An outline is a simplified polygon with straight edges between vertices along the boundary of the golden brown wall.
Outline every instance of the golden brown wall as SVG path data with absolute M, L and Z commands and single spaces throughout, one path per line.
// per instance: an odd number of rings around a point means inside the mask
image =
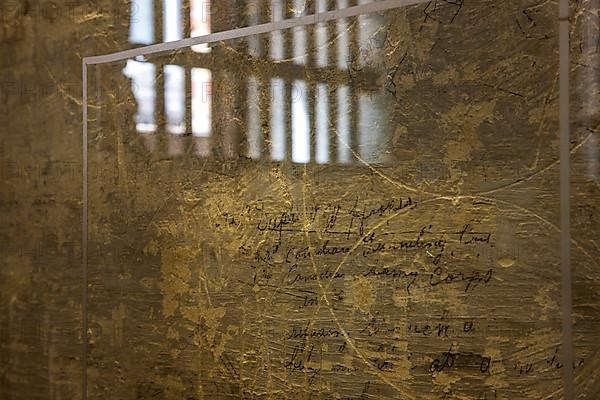
M 558 59 L 557 5 L 549 1 L 514 1 L 438 2 L 380 13 L 371 36 L 350 46 L 348 68 L 302 66 L 251 59 L 245 41 L 222 42 L 204 59 L 189 51 L 147 58 L 157 66 L 175 63 L 191 68 L 199 63 L 214 70 L 214 127 L 211 139 L 166 134 L 162 115 L 156 135 L 139 135 L 133 121 L 137 104 L 122 62 L 90 67 L 89 176 L 88 397 L 93 399 L 562 399 L 559 224 Z M 81 132 L 81 57 L 127 49 L 128 15 L 125 1 L 58 6 L 56 20 L 45 2 L 3 8 L 1 72 L 2 178 L 0 300 L 0 399 L 73 399 L 82 397 Z M 598 342 L 598 171 L 598 80 L 598 3 L 589 1 L 573 3 L 572 245 L 577 399 L 595 399 L 600 396 Z M 300 73 L 312 95 L 318 83 L 328 82 L 331 151 L 328 163 L 295 163 L 288 160 L 270 160 L 270 76 L 298 77 Z M 248 158 L 248 103 L 261 109 L 262 156 Z M 352 128 L 348 145 L 349 163 L 337 159 L 339 119 L 345 113 Z M 244 94 L 251 76 L 258 78 L 263 95 L 254 102 Z M 350 106 L 334 108 L 342 85 L 351 88 Z M 348 34 L 356 40 L 363 18 L 348 18 Z M 226 26 L 226 7 L 220 2 L 214 26 Z M 339 37 L 332 37 L 327 46 L 335 50 Z

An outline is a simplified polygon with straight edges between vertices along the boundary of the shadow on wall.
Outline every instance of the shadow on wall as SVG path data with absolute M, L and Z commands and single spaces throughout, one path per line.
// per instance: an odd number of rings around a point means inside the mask
M 370 60 L 362 58 L 351 60 L 351 49 L 363 49 L 381 32 L 382 16 L 362 15 L 352 27 L 349 19 L 339 19 L 332 24 L 320 23 L 310 27 L 294 27 L 289 34 L 283 31 L 272 31 L 266 40 L 260 35 L 248 36 L 238 51 L 251 61 L 266 63 L 274 68 L 260 69 L 241 80 L 235 71 L 214 71 L 209 68 L 196 68 L 170 64 L 159 67 L 142 57 L 128 61 L 123 73 L 131 80 L 137 107 L 135 123 L 137 132 L 143 135 L 149 149 L 155 152 L 158 132 L 157 108 L 164 103 L 164 124 L 171 157 L 184 153 L 181 137 L 191 135 L 194 155 L 201 157 L 213 157 L 217 143 L 223 144 L 223 158 L 247 157 L 255 160 L 290 161 L 294 163 L 340 164 L 385 163 L 384 146 L 389 138 L 388 126 L 382 119 L 385 109 L 385 93 L 365 89 L 352 84 L 348 71 L 351 62 L 361 71 Z M 148 45 L 155 42 L 155 10 L 162 10 L 163 42 L 184 39 L 185 15 L 182 0 L 162 0 L 162 7 L 155 7 L 154 0 L 138 0 L 131 16 L 129 41 L 134 44 Z M 245 12 L 245 23 L 252 25 L 328 11 L 328 0 L 318 0 L 310 11 L 303 0 L 295 0 L 295 6 L 286 9 L 285 0 L 273 0 L 270 9 L 261 8 L 260 0 L 247 0 L 240 6 Z M 211 34 L 211 0 L 191 0 L 189 7 L 190 33 L 192 37 Z M 191 47 L 197 59 L 219 57 L 209 45 L 204 44 Z M 164 91 L 157 90 L 157 77 L 162 74 L 164 78 Z M 213 85 L 215 72 L 220 74 L 225 84 Z M 348 7 L 348 0 L 336 0 L 337 9 Z M 327 72 L 333 69 L 341 79 L 327 79 Z M 191 130 L 186 123 L 186 109 L 191 113 Z M 225 123 L 214 124 L 217 117 Z

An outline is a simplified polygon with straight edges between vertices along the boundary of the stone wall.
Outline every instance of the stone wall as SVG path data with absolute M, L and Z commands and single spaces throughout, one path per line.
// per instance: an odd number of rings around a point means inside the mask
M 558 113 L 558 9 L 552 1 L 433 2 L 369 16 L 348 18 L 341 31 L 337 22 L 326 23 L 328 58 L 325 66 L 317 66 L 319 49 L 308 44 L 304 64 L 293 59 L 294 30 L 283 33 L 284 61 L 252 56 L 250 39 L 218 43 L 207 56 L 189 50 L 145 58 L 159 70 L 171 64 L 212 70 L 213 127 L 211 136 L 168 134 L 164 114 L 158 111 L 155 134 L 136 132 L 136 88 L 123 72 L 127 60 L 89 67 L 89 212 L 87 393 L 89 399 L 561 399 L 562 393 L 559 226 Z M 16 1 L 2 6 L 0 149 L 2 158 L 0 305 L 0 399 L 73 399 L 82 397 L 82 138 L 81 57 L 128 49 L 129 4 L 118 0 L 64 4 Z M 576 398 L 595 399 L 600 393 L 598 343 L 598 152 L 598 1 L 573 2 L 572 61 L 572 194 Z M 283 161 L 276 155 L 272 77 L 282 77 L 287 97 L 299 89 L 298 101 L 283 104 Z M 216 31 L 244 25 L 241 2 L 222 2 L 215 8 L 213 26 Z M 298 114 L 310 121 L 310 162 L 299 161 L 295 141 Z M 326 110 L 329 149 L 325 160 L 317 161 L 319 110 Z M 258 153 L 251 153 L 251 108 L 259 117 Z M 345 66 L 337 66 L 345 36 L 348 40 Z M 262 35 L 256 39 L 268 50 L 274 36 Z M 319 33 L 309 26 L 304 33 L 311 44 Z M 186 96 L 188 132 L 191 127 L 189 85 Z M 257 98 L 247 95 L 252 80 L 257 82 Z M 157 73 L 156 88 L 162 88 L 166 77 Z M 156 109 L 161 110 L 167 100 L 158 95 Z

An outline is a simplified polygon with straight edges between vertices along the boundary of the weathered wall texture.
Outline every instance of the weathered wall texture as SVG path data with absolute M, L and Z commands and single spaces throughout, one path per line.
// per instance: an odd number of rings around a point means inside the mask
M 281 62 L 250 56 L 246 40 L 217 44 L 209 55 L 186 51 L 146 59 L 158 67 L 169 64 L 212 69 L 213 129 L 211 138 L 169 135 L 160 115 L 156 134 L 138 134 L 135 127 L 136 99 L 123 72 L 125 61 L 90 68 L 89 309 L 88 399 L 562 399 L 559 237 L 558 117 L 558 9 L 552 1 L 497 1 L 433 2 L 346 21 L 344 33 L 349 40 L 347 64 L 335 65 L 340 49 L 337 23 L 327 23 L 329 57 L 325 66 L 316 66 L 318 49 L 309 46 L 304 66 L 292 60 L 291 49 Z M 2 161 L 0 305 L 0 399 L 74 399 L 82 397 L 81 340 L 81 57 L 127 49 L 127 6 L 118 2 L 77 5 L 69 15 L 53 22 L 31 8 L 3 14 L 1 58 L 2 95 Z M 598 2 L 573 2 L 573 229 L 575 369 L 578 400 L 600 398 L 598 339 L 600 301 L 598 257 Z M 314 147 L 318 103 L 325 100 L 330 147 L 328 162 L 295 163 L 291 161 L 294 102 L 285 103 L 286 161 L 271 161 L 274 76 L 301 84 L 299 103 L 307 106 Z M 248 157 L 251 108 L 258 110 L 262 139 L 257 157 Z M 217 9 L 214 21 L 218 30 L 228 20 Z M 248 95 L 249 81 L 258 81 L 257 97 Z M 256 40 L 268 49 L 273 36 L 263 35 Z M 305 31 L 310 44 L 317 34 L 312 26 Z M 285 48 L 291 48 L 292 31 L 284 34 Z

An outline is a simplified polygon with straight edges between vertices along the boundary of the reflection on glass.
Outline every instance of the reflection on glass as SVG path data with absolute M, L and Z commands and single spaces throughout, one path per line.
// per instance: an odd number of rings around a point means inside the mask
M 260 0 L 248 0 L 248 22 L 250 26 L 256 25 L 260 24 Z M 262 44 L 259 35 L 252 35 L 247 38 L 248 44 L 248 52 L 250 56 L 255 57 L 262 57 Z
M 163 0 L 163 41 L 167 42 L 179 40 L 183 38 L 183 33 L 182 12 L 181 14 L 182 7 L 181 0 Z
M 155 112 L 155 99 L 156 95 L 155 88 L 155 66 L 150 63 L 132 60 L 128 60 L 123 73 L 132 80 L 132 88 L 137 104 L 137 111 L 135 116 L 136 130 L 141 133 L 148 133 L 155 132 L 157 127 L 155 121 L 154 110 Z
M 337 92 L 337 118 L 337 140 L 338 162 L 343 163 L 347 163 L 351 161 L 350 144 L 350 119 L 349 115 L 350 111 L 350 104 L 349 87 L 345 85 L 338 87 Z
M 283 32 L 278 30 L 271 32 L 271 44 L 270 55 L 273 60 L 282 60 L 284 57 L 284 41 Z M 273 0 L 271 4 L 272 21 L 275 22 L 283 20 L 284 14 L 283 4 L 283 0 Z
M 261 157 L 262 149 L 262 137 L 259 102 L 260 101 L 259 92 L 259 84 L 258 80 L 255 76 L 251 76 L 248 81 L 248 158 L 258 159 Z
M 328 27 L 326 23 L 318 23 L 315 28 L 316 48 L 316 63 L 318 67 L 326 67 L 328 64 Z M 327 11 L 327 0 L 317 0 L 316 7 L 317 13 L 321 13 Z
M 135 2 L 131 2 L 131 15 L 130 20 L 129 43 L 138 44 L 148 45 L 154 43 L 154 9 L 153 0 L 136 0 Z
M 349 25 L 347 19 L 339 19 L 337 22 L 337 64 L 338 68 L 342 70 L 347 68 L 347 66 L 349 55 L 349 42 L 348 35 Z M 348 0 L 338 0 L 338 9 L 348 7 Z
M 307 34 L 306 27 L 301 26 L 299 27 L 293 27 L 293 51 L 294 63 L 301 65 L 306 65 L 306 38 Z M 293 3 L 292 16 L 295 18 L 299 17 L 305 14 L 305 5 L 304 0 L 294 0 Z
M 167 65 L 164 67 L 165 79 L 165 102 L 166 124 L 167 132 L 175 134 L 182 134 L 186 132 L 185 119 L 185 71 L 183 67 L 174 65 Z
M 191 71 L 192 87 L 192 132 L 194 136 L 201 137 L 209 137 L 212 133 L 212 74 L 209 69 L 199 68 L 193 68 Z
M 299 163 L 306 163 L 310 162 L 310 125 L 308 109 L 308 95 L 306 82 L 302 80 L 297 80 L 292 87 L 292 161 Z
M 373 163 L 379 162 L 382 155 L 379 149 L 384 140 L 386 130 L 381 117 L 384 105 L 386 93 L 360 93 L 358 100 L 358 128 L 359 138 L 358 149 L 360 157 L 366 162 Z M 367 14 L 358 17 L 359 29 L 359 45 L 361 50 L 359 54 L 359 63 L 362 68 L 370 67 L 376 68 L 384 63 L 382 51 L 386 34 L 380 30 L 383 23 L 383 16 L 375 14 Z M 359 4 L 371 3 L 373 0 L 360 0 Z
M 191 36 L 195 37 L 207 35 L 211 33 L 211 0 L 191 0 L 190 10 L 191 14 Z M 211 50 L 208 44 L 200 44 L 191 47 L 193 51 L 203 53 L 209 53 Z M 171 0 L 164 0 L 167 1 Z
M 323 83 L 319 83 L 316 87 L 315 117 L 316 121 L 316 162 L 322 164 L 329 162 L 329 128 L 328 117 L 329 109 L 328 90 L 327 85 Z
M 283 78 L 272 78 L 271 81 L 271 139 L 271 157 L 273 160 L 280 161 L 285 159 L 286 147 L 286 142 L 285 121 L 286 117 L 285 94 L 285 86 Z
M 243 39 L 248 47 L 227 47 L 222 51 L 213 51 L 206 45 L 194 46 L 193 51 L 211 53 L 194 57 L 194 66 L 165 65 L 164 70 L 164 108 L 167 132 L 180 135 L 186 132 L 186 98 L 191 97 L 191 130 L 196 154 L 201 156 L 220 155 L 226 158 L 237 158 L 240 150 L 240 138 L 245 137 L 247 146 L 244 155 L 255 160 L 267 156 L 276 161 L 289 160 L 296 163 L 328 163 L 351 164 L 358 156 L 363 162 L 383 163 L 390 125 L 382 116 L 385 110 L 392 108 L 389 97 L 381 87 L 375 87 L 381 80 L 374 76 L 384 63 L 385 32 L 381 14 L 368 14 L 314 25 L 314 39 L 309 33 L 312 29 L 305 27 L 294 27 L 289 31 L 268 32 L 270 50 L 263 48 L 263 35 L 253 35 Z M 157 130 L 154 113 L 156 101 L 155 89 L 156 67 L 142 60 L 128 62 L 125 74 L 132 79 L 137 103 L 136 125 L 138 132 L 153 132 Z M 286 18 L 285 6 L 289 6 L 290 18 L 307 15 L 307 0 L 272 0 L 269 5 L 269 14 L 261 15 L 261 0 L 247 0 L 244 17 L 251 26 L 267 21 L 280 21 Z M 179 0 L 162 0 L 164 41 L 183 39 L 183 2 Z M 192 36 L 210 34 L 210 0 L 190 0 Z M 333 7 L 344 8 L 350 5 L 348 0 L 314 0 L 314 12 L 321 13 Z M 253 58 L 250 76 L 235 73 L 227 67 L 231 61 L 248 60 L 245 56 Z M 213 72 L 204 65 L 223 62 L 226 67 L 215 76 L 219 83 L 218 92 L 212 97 Z M 356 79 L 348 74 L 350 52 L 356 52 Z M 140 0 L 137 16 L 152 15 L 152 7 Z M 180 154 L 180 147 L 188 142 L 169 140 L 170 154 Z M 151 28 L 134 32 L 134 27 L 130 36 L 151 40 Z M 358 4 L 370 3 L 374 0 L 357 0 Z M 314 47 L 314 59 L 307 54 Z M 191 88 L 191 96 L 186 95 L 187 87 Z M 334 66 L 337 72 L 325 70 Z M 269 150 L 264 150 L 267 137 Z M 151 21 L 140 25 L 152 26 Z M 225 60 L 214 60 L 217 55 Z M 246 132 L 239 131 L 244 125 Z

